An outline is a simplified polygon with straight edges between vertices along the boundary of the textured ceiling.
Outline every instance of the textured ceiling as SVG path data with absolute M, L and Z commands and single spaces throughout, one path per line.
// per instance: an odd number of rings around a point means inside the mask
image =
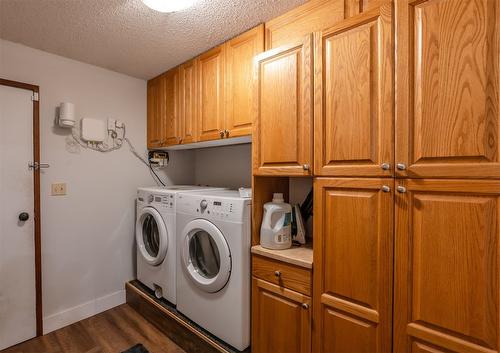
M 0 0 L 0 37 L 8 40 L 140 78 L 149 79 L 260 23 L 275 17 L 305 2 L 305 0 L 198 0 L 194 7 L 180 12 L 167 14 L 156 12 L 148 8 L 139 0 Z

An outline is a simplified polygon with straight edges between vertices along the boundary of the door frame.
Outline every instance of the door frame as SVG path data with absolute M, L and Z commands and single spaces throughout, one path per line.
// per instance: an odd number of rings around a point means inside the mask
M 40 186 L 40 169 L 34 169 L 34 235 L 35 257 L 35 280 L 36 324 L 36 337 L 43 335 L 42 302 L 42 280 L 41 257 L 41 231 Z M 39 86 L 21 82 L 0 78 L 0 85 L 32 91 L 34 99 L 32 99 L 33 105 L 33 162 L 40 163 L 40 141 L 39 132 L 40 128 L 39 115 L 39 99 L 40 95 Z

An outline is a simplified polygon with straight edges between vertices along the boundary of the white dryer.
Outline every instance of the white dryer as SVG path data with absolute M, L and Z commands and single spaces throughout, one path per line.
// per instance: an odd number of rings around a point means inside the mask
M 137 249 L 137 279 L 155 292 L 157 297 L 163 297 L 172 303 L 176 304 L 176 271 L 175 267 L 176 261 L 176 229 L 175 225 L 176 195 L 180 193 L 204 190 L 222 190 L 222 188 L 178 185 L 165 187 L 142 187 L 137 190 L 137 211 L 135 236 Z
M 178 243 L 177 278 L 177 309 L 182 313 L 208 331 L 242 352 L 250 343 L 250 262 L 251 198 L 240 198 L 238 191 L 225 190 L 223 191 L 206 191 L 179 195 L 177 207 L 177 239 Z

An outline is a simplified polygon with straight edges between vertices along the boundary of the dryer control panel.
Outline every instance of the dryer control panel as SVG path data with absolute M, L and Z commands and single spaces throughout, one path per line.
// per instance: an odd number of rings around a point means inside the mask
M 151 193 L 143 191 L 137 191 L 137 199 L 138 203 L 142 204 L 143 207 L 147 206 L 151 206 L 157 208 L 165 210 L 172 210 L 172 213 L 175 209 L 175 195 L 171 193 L 165 193 L 159 194 L 155 193 Z

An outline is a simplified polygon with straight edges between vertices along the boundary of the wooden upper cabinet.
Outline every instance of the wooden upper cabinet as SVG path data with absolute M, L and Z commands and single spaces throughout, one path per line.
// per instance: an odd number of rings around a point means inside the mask
M 396 163 L 401 163 L 399 175 L 414 177 L 447 177 L 500 178 L 499 107 L 500 94 L 499 87 L 499 43 L 500 9 L 498 0 L 477 0 L 473 1 L 439 0 L 416 1 L 396 0 L 397 65 L 396 72 Z
M 201 55 L 198 59 L 198 137 L 200 141 L 219 139 L 224 137 L 224 88 L 225 84 L 224 77 L 225 65 L 224 44 L 212 49 Z
M 165 79 L 164 74 L 148 81 L 147 86 L 147 145 L 148 149 L 153 149 L 165 146 L 165 105 L 166 101 L 165 96 Z
M 372 9 L 380 6 L 384 4 L 391 4 L 392 0 L 344 0 L 344 5 L 345 19 L 350 17 L 355 16 L 363 12 L 368 11 Z
M 253 278 L 252 283 L 252 353 L 311 353 L 311 301 L 309 297 L 259 279 Z
M 181 65 L 179 69 L 180 83 L 180 118 L 179 131 L 180 142 L 183 144 L 192 143 L 197 141 L 196 133 L 197 131 L 197 85 L 196 58 Z
M 299 176 L 312 174 L 312 121 L 313 117 L 312 96 L 312 35 L 307 35 L 300 44 L 281 47 L 261 54 L 256 57 L 254 67 L 254 99 L 253 142 L 252 146 L 253 160 L 253 171 L 255 175 L 282 175 Z
M 314 313 L 313 352 L 318 353 L 345 352 L 368 353 L 391 352 L 392 312 L 393 240 L 393 179 L 374 178 L 358 179 L 333 179 L 317 178 L 314 182 L 314 252 L 313 307 Z
M 393 77 L 392 6 L 387 4 L 341 22 L 332 28 L 322 32 L 315 33 L 315 125 L 314 134 L 315 174 L 335 176 L 391 176 L 393 171 L 393 103 Z
M 226 137 L 235 137 L 247 135 L 251 135 L 252 131 L 252 83 L 254 78 L 253 73 L 253 60 L 256 55 L 262 53 L 264 49 L 264 27 L 261 25 L 229 41 L 225 44 L 226 48 L 226 106 L 225 123 Z
M 168 71 L 164 74 L 165 82 L 165 113 L 164 124 L 165 140 L 164 145 L 169 146 L 178 144 L 180 141 L 179 133 L 180 115 L 180 104 L 179 69 L 178 67 Z
M 301 43 L 305 35 L 331 27 L 344 19 L 344 1 L 334 0 L 312 0 L 280 16 L 265 23 L 265 42 L 266 50 L 277 48 L 283 45 Z
M 394 352 L 461 352 L 492 353 L 500 351 L 499 329 L 500 277 L 499 237 L 500 193 L 500 181 L 478 180 L 462 180 L 400 179 L 397 183 L 405 193 L 397 193 L 396 202 L 395 315 Z M 461 1 L 454 4 L 460 5 Z

